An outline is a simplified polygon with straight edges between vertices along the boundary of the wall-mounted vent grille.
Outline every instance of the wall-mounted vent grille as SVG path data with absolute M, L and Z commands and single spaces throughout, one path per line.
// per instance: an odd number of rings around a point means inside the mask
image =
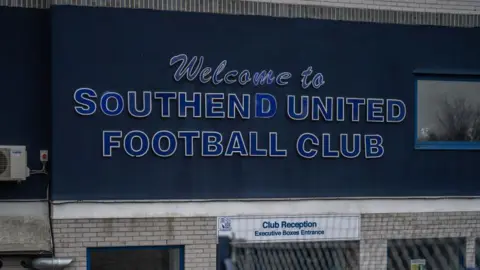
M 10 163 L 11 156 L 10 155 L 10 149 L 7 149 L 3 148 L 1 149 L 0 150 L 0 177 L 3 177 L 8 178 L 11 176 Z

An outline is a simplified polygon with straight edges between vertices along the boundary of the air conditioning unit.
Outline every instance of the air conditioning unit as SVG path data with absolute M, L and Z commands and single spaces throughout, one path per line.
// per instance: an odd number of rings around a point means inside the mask
M 0 181 L 21 181 L 25 180 L 29 175 L 29 170 L 27 166 L 27 152 L 25 146 L 0 146 Z

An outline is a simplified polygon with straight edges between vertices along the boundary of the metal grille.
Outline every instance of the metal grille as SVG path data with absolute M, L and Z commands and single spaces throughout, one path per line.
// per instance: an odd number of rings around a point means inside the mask
M 318 270 L 323 269 L 334 270 L 332 269 L 350 270 L 359 269 L 359 242 L 302 242 L 267 244 L 268 243 L 244 244 L 233 241 L 234 259 L 236 269 L 241 270 L 253 269 L 272 270 L 303 269 L 313 269 Z
M 10 177 L 10 150 L 8 149 L 0 149 L 0 177 Z
M 425 239 L 399 239 L 389 240 L 387 248 L 388 268 L 390 270 L 399 269 L 438 270 L 456 270 L 465 269 L 464 264 L 466 242 L 464 238 L 427 238 Z M 422 269 L 421 265 L 426 265 Z
M 475 269 L 475 253 L 476 223 L 479 218 L 471 213 L 454 212 L 450 213 L 434 213 L 366 214 L 361 217 L 361 226 L 354 227 L 343 220 L 336 221 L 336 216 L 328 217 L 328 224 L 317 221 L 319 230 L 325 228 L 325 239 L 318 238 L 309 242 L 307 237 L 292 238 L 285 242 L 285 237 L 262 238 L 257 243 L 253 237 L 240 238 L 232 231 L 230 244 L 231 250 L 230 259 L 235 269 L 240 270 L 369 270 L 383 269 L 392 270 L 458 270 Z M 328 234 L 343 235 L 335 231 L 339 223 L 352 227 L 352 231 L 359 230 L 359 239 L 346 240 L 329 238 Z M 262 231 L 258 224 L 250 220 L 246 222 L 231 222 L 232 229 L 243 235 L 258 230 Z M 282 226 L 269 226 L 263 231 L 283 231 Z M 272 220 L 272 217 L 266 217 L 261 220 Z

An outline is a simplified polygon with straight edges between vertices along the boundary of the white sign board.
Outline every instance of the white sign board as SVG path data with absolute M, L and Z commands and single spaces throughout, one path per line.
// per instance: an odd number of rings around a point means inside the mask
M 360 215 L 317 215 L 313 216 L 288 216 L 256 217 L 219 217 L 217 220 L 217 226 L 218 236 L 224 236 L 233 237 L 238 240 L 243 240 L 249 242 L 259 242 L 322 241 L 349 240 L 358 240 L 360 237 Z
M 415 260 L 411 260 L 411 265 L 410 269 L 413 270 L 425 270 L 426 268 L 426 260 L 424 259 L 413 259 Z

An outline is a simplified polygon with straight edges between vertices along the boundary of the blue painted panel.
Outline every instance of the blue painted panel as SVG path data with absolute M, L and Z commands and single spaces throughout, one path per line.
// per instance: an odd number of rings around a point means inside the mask
M 134 10 L 69 7 L 56 7 L 52 10 L 53 156 L 55 165 L 53 173 L 53 197 L 60 200 L 119 199 L 179 199 L 309 197 L 480 195 L 480 184 L 473 169 L 480 160 L 480 155 L 473 151 L 423 151 L 414 149 L 415 69 L 480 70 L 480 30 L 416 26 L 410 26 L 244 16 L 234 16 Z M 126 97 L 128 91 L 167 91 L 241 93 L 252 94 L 262 92 L 274 94 L 280 107 L 275 118 L 241 120 L 160 118 L 160 106 L 155 102 L 152 116 L 137 120 L 126 113 L 111 118 L 98 112 L 91 116 L 79 116 L 74 110 L 73 92 L 80 87 L 91 87 L 100 95 L 107 91 L 115 91 Z M 207 158 L 199 156 L 200 146 L 195 147 L 196 155 L 185 158 L 182 143 L 176 154 L 168 158 L 159 158 L 150 151 L 142 158 L 133 158 L 116 148 L 110 158 L 102 157 L 102 130 L 120 130 L 125 134 L 135 128 L 151 136 L 158 130 L 215 130 L 227 136 L 235 129 L 243 132 L 258 131 L 261 136 L 260 145 L 266 144 L 268 132 L 278 132 L 279 144 L 290 152 L 286 158 L 246 157 L 229 157 Z M 407 107 L 407 118 L 401 123 L 365 123 L 363 113 L 361 122 L 291 121 L 284 115 L 287 94 L 296 95 L 402 99 Z M 272 69 L 277 72 L 288 71 L 294 74 L 288 85 L 283 87 L 265 86 L 212 85 L 185 81 L 177 82 L 172 78 L 175 68 L 169 66 L 170 57 L 181 53 L 205 57 L 206 64 L 214 67 L 223 60 L 228 60 L 228 67 L 253 70 Z M 330 133 L 333 139 L 332 145 L 337 145 L 340 133 L 381 134 L 385 152 L 380 159 L 365 159 L 363 155 L 354 159 L 303 159 L 296 154 L 295 140 L 304 131 L 316 134 Z M 300 73 L 309 66 L 323 74 L 326 82 L 321 88 L 304 90 L 300 86 Z
M 0 34 L 1 38 L 0 47 L 0 113 L 3 122 L 0 134 L 0 145 L 26 145 L 29 152 L 28 164 L 31 169 L 39 169 L 41 165 L 39 159 L 39 150 L 50 148 L 51 128 L 50 67 L 50 20 L 48 10 L 0 7 Z M 33 176 L 20 184 L 13 182 L 0 182 L 0 199 L 36 199 L 45 198 L 48 181 L 48 176 Z

